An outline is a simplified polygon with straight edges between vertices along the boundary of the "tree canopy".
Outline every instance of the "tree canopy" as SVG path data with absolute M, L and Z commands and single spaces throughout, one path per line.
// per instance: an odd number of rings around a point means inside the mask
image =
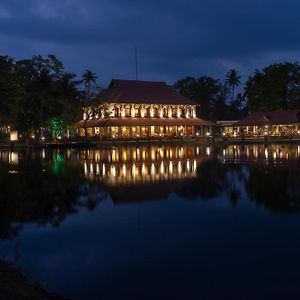
M 72 124 L 79 117 L 78 112 L 80 105 L 79 92 L 77 88 L 79 81 L 75 80 L 76 75 L 65 71 L 63 64 L 54 55 L 50 55 L 43 57 L 39 55 L 28 59 L 17 61 L 7 56 L 0 57 L 0 117 L 2 126 L 8 125 L 13 127 L 21 132 L 31 129 L 36 129 L 41 133 L 41 129 L 45 127 L 49 119 L 56 117 L 63 118 L 67 124 Z
M 263 69 L 262 71 L 256 70 L 253 76 L 250 76 L 245 85 L 245 92 L 248 102 L 248 107 L 250 111 L 263 111 L 282 110 L 300 108 L 300 67 L 298 63 L 290 63 L 286 62 L 286 63 L 273 64 Z

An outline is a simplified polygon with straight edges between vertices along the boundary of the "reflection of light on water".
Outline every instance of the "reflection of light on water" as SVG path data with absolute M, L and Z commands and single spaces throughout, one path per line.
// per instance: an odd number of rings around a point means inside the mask
M 98 162 L 100 161 L 100 153 L 98 150 L 95 155 L 95 161 Z
M 173 163 L 171 160 L 169 163 L 169 170 L 170 174 L 173 174 Z
M 164 146 L 160 147 L 154 146 L 147 147 L 142 146 L 138 147 L 132 146 L 125 146 L 121 147 L 116 147 L 108 151 L 106 149 L 94 151 L 91 150 L 89 157 L 86 151 L 82 151 L 80 155 L 86 159 L 83 161 L 84 171 L 87 178 L 94 180 L 98 180 L 110 185 L 140 183 L 144 183 L 148 181 L 162 181 L 187 178 L 193 178 L 197 176 L 197 166 L 199 157 L 195 155 L 197 151 L 200 155 L 200 147 L 191 146 L 191 147 Z M 97 162 L 101 156 L 102 163 Z M 208 147 L 209 154 L 212 149 Z M 109 156 L 111 161 L 109 163 Z
M 86 160 L 84 163 L 84 174 L 87 175 L 88 173 Z
M 136 177 L 136 166 L 134 163 L 132 166 L 132 176 L 135 177 Z
M 223 156 L 226 156 L 226 151 L 227 150 L 223 149 Z
M 277 156 L 277 154 L 275 150 L 273 153 L 273 159 L 276 160 Z
M 45 149 L 43 149 L 42 152 L 42 159 L 45 159 L 46 155 Z
M 155 174 L 155 167 L 153 162 L 151 165 L 151 176 L 154 176 Z
M 111 166 L 111 174 L 114 178 L 116 175 L 116 170 L 115 166 Z
M 187 168 L 188 173 L 190 170 L 190 162 L 191 161 L 187 160 L 186 166 Z
M 11 152 L 9 156 L 9 163 L 12 164 L 18 164 L 19 162 L 19 156 L 17 152 Z
M 145 169 L 145 163 L 143 163 L 142 166 L 142 171 L 141 169 L 142 176 L 145 176 L 145 172 L 146 174 Z
M 160 169 L 161 174 L 164 174 L 164 164 L 165 163 L 161 162 Z
M 125 178 L 126 176 L 126 166 L 127 165 L 123 164 L 122 169 L 122 174 Z
M 210 147 L 206 147 L 206 154 L 209 156 L 211 152 L 210 149 Z
M 197 167 L 197 163 L 195 159 L 193 162 L 193 171 L 196 171 Z
M 179 176 L 182 172 L 182 165 L 180 160 L 178 163 L 178 170 Z
M 265 152 L 265 158 L 268 159 L 269 154 L 268 153 L 268 149 L 266 147 Z

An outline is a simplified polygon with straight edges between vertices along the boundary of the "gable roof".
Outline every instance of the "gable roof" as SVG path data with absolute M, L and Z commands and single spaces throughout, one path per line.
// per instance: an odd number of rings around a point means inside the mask
M 115 94 L 117 98 L 116 102 L 123 103 L 151 104 L 179 104 L 196 105 L 197 103 L 181 95 L 167 86 L 165 82 L 142 81 L 132 80 L 123 80 L 113 79 L 110 84 L 108 90 Z
M 300 123 L 300 110 L 285 110 L 287 111 L 283 111 L 261 112 L 257 112 L 251 113 L 246 117 L 235 123 L 234 126 L 249 126 L 253 125 L 255 126 L 268 125 L 272 125 L 291 124 Z

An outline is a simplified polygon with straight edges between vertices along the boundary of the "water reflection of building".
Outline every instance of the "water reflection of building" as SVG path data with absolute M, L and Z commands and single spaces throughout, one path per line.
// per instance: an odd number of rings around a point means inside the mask
M 119 147 L 110 149 L 96 150 L 89 150 L 80 152 L 80 158 L 83 162 L 84 172 L 86 176 L 92 180 L 98 180 L 109 186 L 118 185 L 123 185 L 141 183 L 146 183 L 168 181 L 180 179 L 195 178 L 197 175 L 197 165 L 204 159 L 198 146 L 187 146 L 183 147 L 173 146 L 167 146 L 159 147 L 155 146 L 145 147 L 139 147 L 134 146 L 130 147 Z
M 247 162 L 256 161 L 275 164 L 278 163 L 282 164 L 286 162 L 291 164 L 295 163 L 295 160 L 300 161 L 300 145 L 287 145 L 283 144 L 273 145 L 267 145 L 259 144 L 257 145 L 231 145 L 227 147 L 222 150 L 221 158 L 226 162 L 234 161 L 237 162 Z

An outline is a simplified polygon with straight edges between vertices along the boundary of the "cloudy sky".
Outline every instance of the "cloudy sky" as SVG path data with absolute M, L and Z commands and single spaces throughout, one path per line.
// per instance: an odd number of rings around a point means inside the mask
M 208 75 L 220 78 L 231 68 L 238 68 L 244 79 L 256 69 L 275 62 L 300 60 L 300 0 L 294 0 L 89 0 L 0 0 L 0 55 L 9 55 L 18 59 L 30 57 L 36 54 L 56 54 L 64 63 L 68 71 L 80 74 L 86 69 L 90 69 L 97 73 L 100 81 L 104 86 L 112 78 L 135 79 L 134 54 L 134 45 L 138 46 L 139 79 L 148 80 L 161 80 L 171 83 L 178 79 L 189 75 L 194 76 Z

